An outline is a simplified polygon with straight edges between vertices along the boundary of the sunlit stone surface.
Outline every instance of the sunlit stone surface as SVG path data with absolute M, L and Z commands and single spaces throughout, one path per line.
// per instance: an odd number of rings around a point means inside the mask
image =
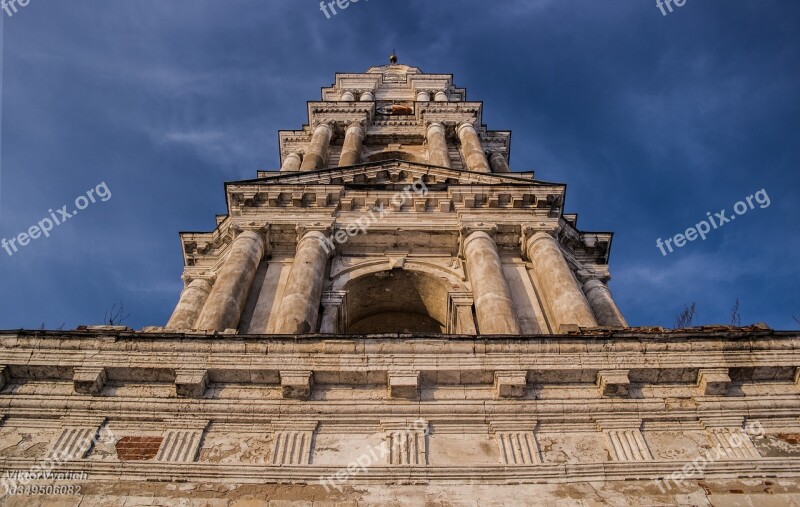
M 80 487 L 80 493 L 3 497 L 2 505 L 195 505 L 200 506 L 299 505 L 715 505 L 795 505 L 800 495 L 800 336 L 759 325 L 746 328 L 709 327 L 678 331 L 630 327 L 608 290 L 610 233 L 579 231 L 575 215 L 563 214 L 565 185 L 544 182 L 508 163 L 510 132 L 491 130 L 482 123 L 482 102 L 470 101 L 449 75 L 425 74 L 416 68 L 393 63 L 358 74 L 340 74 L 309 107 L 308 127 L 280 133 L 281 160 L 256 179 L 226 185 L 228 210 L 213 232 L 182 233 L 185 287 L 166 326 L 140 330 L 103 326 L 67 331 L 0 331 L 0 469 L 24 472 L 59 454 L 52 471 L 86 472 L 89 477 L 55 483 Z

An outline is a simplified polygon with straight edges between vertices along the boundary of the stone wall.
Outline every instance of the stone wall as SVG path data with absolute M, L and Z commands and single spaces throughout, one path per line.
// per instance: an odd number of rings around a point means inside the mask
M 800 389 L 796 365 L 800 359 L 800 335 L 757 328 L 697 329 L 679 333 L 658 329 L 580 330 L 577 334 L 514 337 L 426 336 L 269 336 L 145 333 L 103 327 L 71 332 L 0 332 L 0 361 L 4 386 L 0 394 L 0 465 L 3 470 L 25 471 L 67 452 L 54 470 L 88 474 L 87 479 L 67 481 L 82 486 L 83 505 L 110 505 L 127 495 L 158 506 L 189 499 L 199 505 L 236 505 L 234 501 L 344 502 L 452 505 L 500 505 L 524 494 L 519 503 L 589 501 L 671 503 L 719 505 L 769 501 L 789 505 L 800 478 Z M 13 505 L 42 496 L 6 498 Z M 78 498 L 61 495 L 66 505 L 77 504 Z

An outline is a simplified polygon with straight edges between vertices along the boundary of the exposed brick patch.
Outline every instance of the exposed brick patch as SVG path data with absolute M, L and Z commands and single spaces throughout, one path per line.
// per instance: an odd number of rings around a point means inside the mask
M 133 460 L 137 461 L 154 459 L 161 445 L 163 437 L 133 436 L 127 436 L 121 438 L 116 444 L 117 457 L 121 460 Z
M 780 434 L 776 434 L 775 437 L 788 443 L 794 445 L 800 444 L 800 433 L 782 433 Z

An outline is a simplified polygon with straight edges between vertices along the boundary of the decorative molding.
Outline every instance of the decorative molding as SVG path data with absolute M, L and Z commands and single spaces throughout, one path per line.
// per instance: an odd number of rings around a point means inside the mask
M 198 454 L 199 454 L 204 434 L 209 424 L 209 420 L 195 421 L 179 419 L 180 420 L 167 422 L 171 427 L 166 431 L 159 451 L 155 459 L 162 462 L 176 462 L 187 463 L 196 461 Z
M 283 422 L 274 423 L 275 430 L 273 436 L 273 442 L 271 462 L 274 465 L 307 465 L 311 464 L 313 437 L 318 425 L 316 421 Z
M 412 466 L 422 466 L 427 465 L 428 455 L 427 435 L 428 431 L 428 422 L 422 419 L 411 421 L 404 419 L 381 420 L 381 426 L 384 432 L 384 444 L 388 447 L 386 455 L 388 465 Z

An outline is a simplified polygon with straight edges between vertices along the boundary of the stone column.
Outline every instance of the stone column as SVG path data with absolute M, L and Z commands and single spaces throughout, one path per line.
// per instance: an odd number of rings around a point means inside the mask
M 364 137 L 365 135 L 364 130 L 359 122 L 354 122 L 348 126 L 346 133 L 339 163 L 339 167 L 354 165 L 360 163 Z
M 461 142 L 464 157 L 466 161 L 467 167 L 470 171 L 489 173 L 491 170 L 483 150 L 479 137 L 475 128 L 471 123 L 463 123 L 457 129 L 458 136 Z
M 559 330 L 561 326 L 570 324 L 582 327 L 595 327 L 597 324 L 587 301 L 554 238 L 545 232 L 537 232 L 524 241 L 525 252 L 533 267 L 532 269 L 542 290 L 544 302 L 549 308 L 551 318 L 555 320 L 552 324 L 552 329 Z
M 342 291 L 331 291 L 322 294 L 322 299 L 323 313 L 320 326 L 320 333 L 325 334 L 338 334 L 344 332 L 344 328 L 346 324 L 345 300 L 346 296 L 346 292 Z
M 194 278 L 189 274 L 184 274 L 185 287 L 180 296 L 179 301 L 171 317 L 166 325 L 167 329 L 194 329 L 200 315 L 212 289 L 214 277 Z
M 511 171 L 508 163 L 505 156 L 499 152 L 495 151 L 490 153 L 489 161 L 491 166 L 492 172 L 497 173 L 510 173 Z
M 334 133 L 332 127 L 326 123 L 322 123 L 315 128 L 312 137 L 309 147 L 301 165 L 301 170 L 305 171 L 309 171 L 323 168 L 327 161 L 330 142 Z
M 302 158 L 301 154 L 296 152 L 288 153 L 284 160 L 280 171 L 300 171 L 302 163 Z
M 628 324 L 619 310 L 607 286 L 601 280 L 593 279 L 586 282 L 583 287 L 583 291 L 594 314 L 597 323 L 602 326 L 613 326 L 628 327 Z
M 500 334 L 519 335 L 520 330 L 507 281 L 504 276 L 495 241 L 485 232 L 477 230 L 464 239 L 463 249 L 466 260 L 467 272 L 471 283 L 478 324 L 478 332 L 483 335 Z
M 300 239 L 286 285 L 274 330 L 275 334 L 299 334 L 315 332 L 324 276 L 328 255 L 324 247 L 326 236 L 322 231 L 309 231 Z
M 421 91 L 417 93 L 416 97 L 416 101 L 423 102 L 428 102 L 431 100 L 429 92 Z
M 266 251 L 266 244 L 264 234 L 253 231 L 244 231 L 236 237 L 232 244 L 228 255 L 203 309 L 197 329 L 221 331 L 237 328 L 238 323 L 248 295 L 256 270 Z
M 428 160 L 428 164 L 450 168 L 451 164 L 446 138 L 446 133 L 444 125 L 435 121 L 428 126 L 426 135 L 427 139 L 429 155 Z

